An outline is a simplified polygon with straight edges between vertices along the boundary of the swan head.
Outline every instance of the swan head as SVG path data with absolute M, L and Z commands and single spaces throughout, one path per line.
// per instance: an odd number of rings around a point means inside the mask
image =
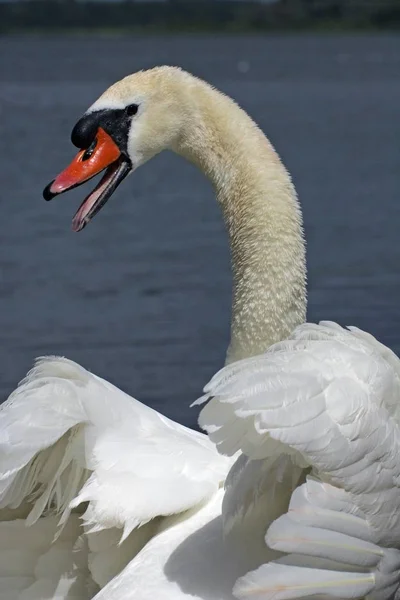
M 44 199 L 49 200 L 56 196 L 80 185 L 104 171 L 104 175 L 94 190 L 84 199 L 73 220 L 73 230 L 78 231 L 82 230 L 104 205 L 125 177 L 158 153 L 165 149 L 174 149 L 178 144 L 179 138 L 187 120 L 189 103 L 185 101 L 185 82 L 190 78 L 189 74 L 176 67 L 158 67 L 153 69 L 136 73 L 125 78 L 108 88 L 77 122 L 72 131 L 71 138 L 73 144 L 79 148 L 79 152 L 68 167 L 57 176 L 43 191 Z

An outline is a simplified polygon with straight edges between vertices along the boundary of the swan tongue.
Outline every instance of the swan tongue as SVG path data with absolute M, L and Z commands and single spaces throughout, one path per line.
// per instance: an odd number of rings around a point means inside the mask
M 51 183 L 47 185 L 43 192 L 44 199 L 48 201 L 60 194 L 78 186 L 87 181 L 102 171 L 116 161 L 121 156 L 121 152 L 117 145 L 110 136 L 100 127 L 95 138 L 89 148 L 81 150 L 66 169 L 59 174 Z

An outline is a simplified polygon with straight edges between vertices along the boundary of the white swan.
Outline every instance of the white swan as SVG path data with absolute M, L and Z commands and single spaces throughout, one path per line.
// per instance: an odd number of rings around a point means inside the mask
M 42 359 L 0 410 L 1 453 L 0 458 L 0 599 L 91 598 L 113 600 L 177 600 L 188 597 L 206 600 L 242 597 L 285 598 L 328 593 L 345 598 L 375 593 L 375 598 L 389 598 L 398 574 L 397 550 L 382 550 L 397 541 L 380 518 L 378 530 L 358 497 L 364 490 L 348 489 L 351 472 L 334 481 L 330 471 L 356 459 L 344 432 L 328 465 L 324 437 L 316 454 L 311 418 L 324 413 L 327 436 L 341 418 L 351 421 L 356 405 L 338 404 L 337 416 L 329 405 L 330 381 L 342 380 L 344 371 L 334 369 L 337 360 L 347 368 L 348 379 L 355 379 L 371 401 L 360 405 L 355 433 L 366 440 L 362 450 L 371 442 L 371 402 L 385 411 L 377 426 L 386 446 L 374 454 L 372 464 L 385 471 L 391 517 L 396 507 L 394 462 L 397 428 L 393 403 L 398 391 L 396 359 L 373 340 L 351 354 L 355 336 L 340 329 L 340 344 L 324 327 L 296 329 L 295 339 L 260 356 L 268 347 L 288 336 L 305 318 L 305 257 L 300 211 L 290 178 L 268 141 L 248 116 L 230 99 L 189 74 L 175 68 L 163 67 L 129 76 L 107 90 L 76 125 L 71 138 L 81 150 L 73 163 L 44 190 L 47 200 L 108 168 L 96 190 L 84 201 L 73 220 L 74 230 L 81 230 L 98 211 L 125 176 L 166 147 L 196 163 L 212 181 L 223 212 L 231 244 L 234 282 L 231 338 L 226 367 L 205 390 L 215 396 L 202 413 L 202 421 L 220 451 L 234 456 L 222 457 L 208 438 L 170 421 L 74 363 L 60 358 Z M 353 555 L 369 555 L 369 562 L 346 559 L 346 570 L 357 571 L 348 587 L 338 566 L 341 557 L 327 550 L 326 562 L 304 558 L 305 570 L 269 561 L 278 558 L 274 549 L 315 555 L 319 539 L 308 540 L 316 524 L 335 532 L 349 533 L 356 538 Z M 264 536 L 269 525 L 282 532 L 293 513 L 284 516 L 293 490 L 300 483 L 290 502 L 300 504 L 307 542 L 279 541 Z M 304 505 L 313 484 L 323 499 L 311 513 Z M 320 479 L 303 481 L 309 464 Z M 314 349 L 312 337 L 325 337 L 323 349 Z M 373 356 L 373 361 L 359 367 L 358 356 Z M 225 497 L 222 485 L 233 462 Z M 371 479 L 372 499 L 379 497 Z M 295 565 L 302 564 L 298 556 L 290 557 Z M 221 505 L 224 497 L 225 535 Z M 244 452 L 235 463 L 235 451 Z M 271 408 L 282 407 L 282 416 Z M 305 409 L 301 401 L 311 398 Z M 393 474 L 392 488 L 387 482 Z

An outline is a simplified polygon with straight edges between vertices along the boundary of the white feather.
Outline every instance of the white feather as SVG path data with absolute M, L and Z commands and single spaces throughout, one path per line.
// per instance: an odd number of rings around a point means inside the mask
M 160 528 L 160 519 L 200 506 L 215 494 L 224 480 L 231 462 L 218 454 L 207 437 L 173 422 L 67 359 L 53 357 L 39 360 L 34 368 L 0 409 L 0 508 L 7 510 L 25 504 L 26 521 L 8 520 L 0 509 L 0 540 L 9 535 L 10 542 L 0 545 L 0 587 L 4 577 L 16 576 L 19 581 L 7 584 L 10 590 L 20 586 L 31 600 L 42 598 L 87 598 L 88 586 L 95 592 L 122 570 Z M 73 567 L 78 554 L 73 548 L 82 535 L 86 539 L 83 564 Z M 40 546 L 30 547 L 29 536 L 23 541 L 29 531 L 33 531 Z M 101 534 L 93 532 L 103 532 L 103 546 L 97 550 L 93 539 Z M 64 533 L 69 531 L 73 524 L 79 524 L 72 537 L 66 543 Z M 81 514 L 82 526 L 71 511 L 79 510 Z M 88 550 L 87 539 L 92 541 Z
M 286 553 L 287 557 L 263 566 L 238 580 L 233 593 L 239 598 L 250 597 L 282 599 L 326 594 L 341 598 L 357 598 L 369 594 L 367 598 L 383 600 L 391 598 L 400 585 L 400 437 L 398 419 L 400 400 L 400 362 L 394 354 L 368 335 L 358 330 L 345 330 L 335 324 L 326 322 L 319 325 L 306 324 L 298 327 L 290 338 L 271 347 L 264 355 L 229 366 L 218 373 L 205 388 L 209 402 L 201 413 L 199 421 L 220 450 L 242 451 L 247 458 L 240 458 L 227 481 L 227 492 L 223 507 L 227 530 L 256 507 L 261 488 L 272 476 L 277 454 L 286 455 L 293 467 L 310 466 L 314 475 L 293 492 L 288 512 L 278 518 L 267 528 L 266 543 L 272 550 Z M 264 517 L 272 512 L 269 504 L 264 511 Z

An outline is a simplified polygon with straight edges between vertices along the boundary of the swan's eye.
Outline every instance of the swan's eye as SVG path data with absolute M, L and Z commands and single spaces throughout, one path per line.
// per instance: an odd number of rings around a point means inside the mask
M 133 104 L 126 107 L 126 111 L 128 116 L 132 116 L 137 114 L 139 106 L 137 104 Z
M 94 151 L 97 144 L 97 138 L 95 138 L 92 142 L 90 146 L 87 148 L 82 156 L 81 161 L 85 161 L 89 159 L 92 155 Z

